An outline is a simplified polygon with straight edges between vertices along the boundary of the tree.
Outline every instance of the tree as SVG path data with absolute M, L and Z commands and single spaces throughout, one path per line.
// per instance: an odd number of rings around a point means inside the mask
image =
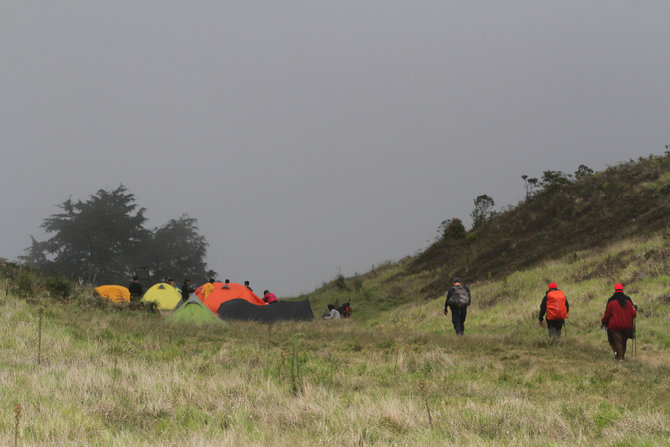
M 441 233 L 443 239 L 464 239 L 466 235 L 466 230 L 461 220 L 457 218 L 454 218 L 443 221 L 440 225 L 439 230 Z
M 570 180 L 569 176 L 561 171 L 553 171 L 544 171 L 542 176 L 541 185 L 545 191 L 552 191 L 560 189 L 569 184 Z
M 581 164 L 578 168 L 574 175 L 574 177 L 578 180 L 580 180 L 589 176 L 593 175 L 594 171 L 583 164 Z
M 134 265 L 139 256 L 141 246 L 149 240 L 150 234 L 143 226 L 145 221 L 144 208 L 139 208 L 135 203 L 134 195 L 127 192 L 126 188 L 122 185 L 112 191 L 100 190 L 85 202 L 80 201 L 74 202 L 69 198 L 59 206 L 64 212 L 47 217 L 41 226 L 48 232 L 55 235 L 41 243 L 34 241 L 29 254 L 25 261 L 50 273 L 61 274 L 76 278 L 81 278 L 93 282 L 97 279 L 104 282 L 111 282 L 132 276 Z M 39 257 L 40 248 L 49 260 L 46 265 Z
M 472 230 L 476 229 L 489 219 L 495 214 L 493 210 L 495 203 L 493 199 L 489 195 L 484 194 L 477 197 L 474 201 L 474 208 L 470 215 L 472 219 Z
M 200 279 L 207 276 L 204 262 L 207 244 L 203 237 L 198 234 L 196 220 L 185 215 L 152 232 L 145 228 L 145 209 L 136 204 L 134 195 L 128 192 L 125 186 L 121 185 L 112 191 L 100 190 L 86 201 L 74 201 L 70 198 L 58 206 L 63 211 L 45 219 L 41 227 L 52 237 L 40 243 L 33 238 L 27 255 L 21 258 L 25 262 L 47 273 L 82 279 L 94 283 L 118 283 L 131 277 L 138 266 L 151 266 L 158 272 L 163 268 L 171 274 L 187 272 Z
M 208 278 L 216 276 L 215 272 L 207 270 L 207 266 L 204 260 L 208 245 L 204 236 L 200 235 L 196 219 L 184 214 L 178 219 L 172 219 L 162 227 L 154 229 L 148 266 L 156 277 L 169 277 L 175 279 L 181 279 L 188 278 L 197 283 L 205 282 Z
M 539 180 L 538 179 L 534 177 L 530 177 L 530 178 L 526 175 L 525 174 L 520 177 L 524 180 L 524 181 L 526 192 L 526 199 L 528 199 L 532 194 L 537 187 L 538 185 Z

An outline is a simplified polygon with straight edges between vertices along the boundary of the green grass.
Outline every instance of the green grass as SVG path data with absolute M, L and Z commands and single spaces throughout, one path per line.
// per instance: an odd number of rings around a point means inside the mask
M 25 299 L 11 293 L 0 293 L 0 445 L 13 445 L 16 403 L 23 406 L 18 432 L 19 445 L 127 446 L 290 445 L 351 445 L 664 446 L 670 437 L 670 338 L 668 327 L 670 241 L 661 235 L 647 239 L 620 241 L 597 250 L 579 252 L 492 280 L 470 283 L 473 295 L 464 337 L 454 337 L 450 319 L 442 314 L 444 295 L 424 299 L 418 291 L 425 275 L 401 275 L 409 260 L 384 265 L 360 277 L 359 285 L 348 290 L 327 285 L 310 296 L 316 315 L 326 303 L 351 299 L 354 313 L 350 320 L 274 324 L 270 332 L 265 325 L 241 322 L 203 326 L 170 323 L 160 314 L 105 305 L 79 289 L 71 303 L 35 296 Z M 620 281 L 639 306 L 637 354 L 630 343 L 626 363 L 615 363 L 599 321 L 614 283 Z M 536 324 L 539 303 L 550 280 L 566 292 L 571 305 L 566 334 L 556 343 Z M 43 305 L 42 364 L 37 364 L 39 307 Z M 9 279 L 0 280 L 0 290 L 11 290 Z

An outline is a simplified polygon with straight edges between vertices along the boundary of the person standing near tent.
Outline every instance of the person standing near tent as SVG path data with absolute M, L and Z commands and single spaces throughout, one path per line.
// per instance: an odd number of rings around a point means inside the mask
M 455 276 L 452 280 L 453 286 L 448 290 L 444 308 L 444 315 L 448 315 L 448 308 L 451 309 L 452 315 L 452 322 L 456 335 L 464 335 L 464 324 L 467 314 L 467 308 L 471 302 L 471 297 L 470 290 L 466 285 L 462 284 L 460 279 Z
M 194 290 L 192 288 L 190 284 L 190 281 L 187 277 L 182 284 L 181 293 L 182 299 L 183 301 L 187 301 Z
M 211 278 L 210 278 L 209 282 L 204 285 L 203 286 L 202 290 L 203 296 L 203 302 L 213 290 L 214 292 L 215 287 L 214 285 L 215 279 Z
M 564 325 L 564 320 L 568 317 L 569 309 L 569 303 L 563 291 L 559 290 L 556 283 L 552 282 L 548 284 L 548 290 L 545 294 L 540 306 L 539 321 L 541 327 L 546 313 L 548 333 L 550 337 L 560 337 L 562 328 Z
M 130 301 L 139 301 L 142 297 L 144 292 L 142 286 L 139 282 L 138 276 L 133 276 L 133 282 L 129 285 L 128 289 L 130 293 Z
M 276 296 L 268 290 L 264 290 L 264 295 L 262 299 L 265 303 L 270 304 L 278 302 L 278 300 Z
M 601 321 L 601 328 L 607 329 L 609 341 L 615 356 L 615 359 L 623 362 L 626 350 L 627 339 L 633 337 L 634 321 L 636 314 L 637 306 L 634 305 L 630 297 L 624 294 L 622 285 L 619 283 L 615 285 L 615 293 L 608 301 L 604 315 Z

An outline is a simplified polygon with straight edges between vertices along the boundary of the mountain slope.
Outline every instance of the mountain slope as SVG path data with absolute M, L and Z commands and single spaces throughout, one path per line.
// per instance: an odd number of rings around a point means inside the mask
M 443 294 L 449 286 L 451 277 L 460 276 L 468 283 L 499 278 L 572 253 L 596 249 L 627 238 L 662 234 L 670 223 L 670 154 L 663 156 L 653 156 L 612 166 L 604 171 L 584 176 L 578 180 L 549 183 L 517 205 L 495 215 L 478 228 L 459 239 L 445 237 L 415 256 L 406 258 L 396 263 L 388 263 L 368 273 L 332 281 L 310 295 L 318 310 L 330 302 L 355 301 L 365 317 L 403 303 L 420 302 Z

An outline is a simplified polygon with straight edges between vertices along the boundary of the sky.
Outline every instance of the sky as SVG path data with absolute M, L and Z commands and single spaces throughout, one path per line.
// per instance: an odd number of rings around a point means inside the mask
M 495 200 L 497 210 L 516 205 L 525 194 L 522 175 L 539 178 L 546 169 L 572 173 L 583 164 L 596 171 L 639 157 L 663 153 L 670 142 L 670 1 L 446 1 L 442 0 L 234 1 L 119 0 L 112 2 L 3 0 L 0 11 L 0 256 L 13 261 L 30 245 L 30 235 L 41 241 L 48 237 L 39 226 L 68 198 L 86 201 L 100 189 L 111 190 L 123 184 L 146 211 L 149 229 L 186 214 L 195 218 L 209 245 L 207 263 L 220 279 L 249 280 L 255 290 L 269 289 L 282 298 L 309 292 L 341 274 L 363 273 L 380 263 L 419 253 L 433 241 L 444 219 L 459 218 L 469 225 L 474 198 L 485 193 Z

